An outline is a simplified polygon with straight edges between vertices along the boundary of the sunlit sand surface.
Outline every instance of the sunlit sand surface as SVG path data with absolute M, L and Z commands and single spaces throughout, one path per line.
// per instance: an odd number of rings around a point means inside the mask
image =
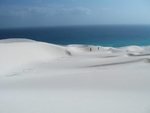
M 41 42 L 25 39 L 8 39 L 6 40 L 0 40 L 0 113 L 149 113 L 150 111 L 150 47 L 131 46 L 118 48 L 97 46 L 87 45 L 71 45 L 63 46 L 47 43 Z

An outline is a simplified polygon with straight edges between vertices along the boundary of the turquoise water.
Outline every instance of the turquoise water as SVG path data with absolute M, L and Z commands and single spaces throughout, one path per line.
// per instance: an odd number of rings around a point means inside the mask
M 35 40 L 42 41 L 50 43 L 58 44 L 62 45 L 73 44 L 82 44 L 106 46 L 110 46 L 117 47 L 133 45 L 144 46 L 150 45 L 150 24 L 149 26 L 143 25 L 106 25 L 102 26 L 72 26 L 56 27 L 34 28 L 6 29 L 1 29 L 0 32 L 0 39 L 11 38 L 27 38 Z

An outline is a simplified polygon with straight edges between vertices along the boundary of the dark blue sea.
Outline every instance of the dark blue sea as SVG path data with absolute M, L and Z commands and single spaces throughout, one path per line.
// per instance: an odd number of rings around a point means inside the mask
M 132 45 L 145 46 L 150 45 L 150 25 L 101 25 L 99 26 L 72 26 L 50 27 L 32 28 L 28 28 L 8 29 L 0 29 L 0 39 L 15 38 L 26 38 L 35 40 L 40 41 L 57 44 L 63 45 L 74 44 L 80 44 L 95 45 L 106 46 L 119 47 Z

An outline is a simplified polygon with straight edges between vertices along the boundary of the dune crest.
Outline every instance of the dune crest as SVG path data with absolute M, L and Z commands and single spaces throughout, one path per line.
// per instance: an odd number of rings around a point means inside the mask
M 2 39 L 1 38 L 0 43 L 11 43 L 24 42 L 36 42 L 34 40 L 23 38 L 10 38 L 8 39 Z

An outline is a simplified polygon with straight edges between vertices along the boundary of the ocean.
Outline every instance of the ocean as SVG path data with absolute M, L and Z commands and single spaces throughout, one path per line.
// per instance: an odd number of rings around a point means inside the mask
M 146 46 L 150 45 L 150 25 L 101 25 L 93 26 L 70 26 L 52 27 L 26 28 L 6 29 L 0 29 L 0 39 L 15 38 L 26 38 L 35 40 L 40 41 L 56 44 L 62 45 L 75 44 L 95 45 L 104 46 L 120 47 L 134 45 L 142 46 Z

